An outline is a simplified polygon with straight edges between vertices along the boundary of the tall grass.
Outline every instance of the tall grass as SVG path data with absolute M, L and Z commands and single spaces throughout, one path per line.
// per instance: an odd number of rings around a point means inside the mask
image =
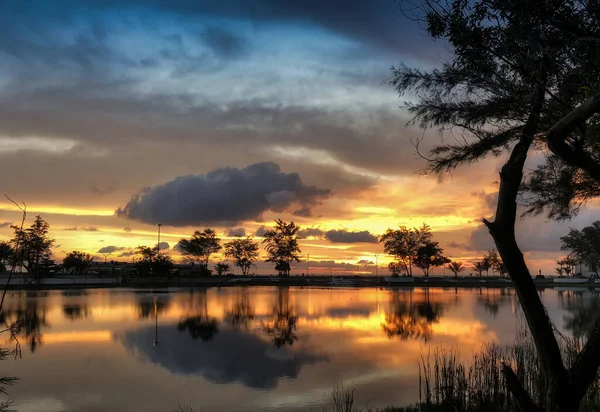
M 432 354 L 422 355 L 419 364 L 419 393 L 420 403 L 417 409 L 421 411 L 440 410 L 467 412 L 483 411 L 490 412 L 512 412 L 517 410 L 507 389 L 505 380 L 500 367 L 503 362 L 510 365 L 515 372 L 521 383 L 537 404 L 542 405 L 546 390 L 535 346 L 528 333 L 524 328 L 520 328 L 515 341 L 511 346 L 501 347 L 493 343 L 483 345 L 480 351 L 474 354 L 471 361 L 466 365 L 458 360 L 458 351 L 438 349 Z M 600 410 L 600 381 L 598 378 L 591 386 L 583 400 L 580 411 L 584 412 Z M 567 366 L 571 365 L 583 344 L 581 340 L 560 336 L 561 348 Z

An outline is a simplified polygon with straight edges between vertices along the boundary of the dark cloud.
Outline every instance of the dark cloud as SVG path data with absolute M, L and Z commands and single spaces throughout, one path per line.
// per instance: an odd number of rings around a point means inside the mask
M 325 234 L 325 232 L 318 228 L 305 228 L 307 229 L 303 229 L 299 230 L 298 235 L 300 239 L 305 239 L 309 237 L 322 238 Z
M 184 375 L 199 375 L 211 382 L 220 384 L 239 383 L 249 388 L 262 389 L 273 389 L 277 387 L 279 379 L 288 378 L 296 378 L 303 366 L 328 361 L 326 356 L 297 348 L 280 348 L 275 356 L 272 343 L 253 334 L 236 332 L 229 330 L 219 330 L 212 340 L 205 342 L 199 340 L 195 341 L 185 332 L 180 332 L 173 326 L 168 327 L 158 326 L 158 335 L 162 337 L 161 345 L 154 347 L 147 345 L 148 339 L 151 343 L 155 333 L 153 327 L 128 331 L 116 336 L 128 350 L 145 360 L 161 366 L 173 373 Z
M 63 229 L 66 231 L 82 231 L 97 232 L 98 230 L 98 228 L 94 227 L 82 227 L 75 226 L 71 227 L 67 227 Z
M 231 31 L 218 27 L 207 27 L 202 34 L 202 38 L 207 44 L 218 56 L 227 58 L 238 57 L 244 53 L 249 45 L 247 40 Z
M 113 245 L 109 246 L 106 246 L 99 249 L 97 253 L 113 253 L 117 251 L 121 251 L 126 249 L 125 247 L 111 246 Z
M 147 187 L 133 196 L 126 206 L 117 210 L 117 215 L 149 223 L 159 222 L 173 226 L 184 226 L 206 224 L 220 224 L 228 226 L 248 220 L 259 220 L 263 212 L 270 210 L 276 212 L 284 212 L 291 206 L 299 204 L 303 207 L 313 207 L 330 196 L 330 190 L 305 185 L 297 173 L 286 174 L 281 172 L 279 165 L 268 162 L 254 164 L 242 169 L 232 168 L 220 168 L 203 175 L 193 175 L 181 176 L 165 184 L 151 188 Z
M 260 237 L 264 236 L 264 235 L 269 228 L 263 225 L 264 226 L 260 226 L 255 232 L 255 236 Z
M 131 250 L 132 251 L 127 251 L 122 253 L 117 256 L 119 257 L 128 257 L 133 256 L 137 253 L 135 251 Z
M 127 232 L 128 233 L 129 233 L 133 230 L 129 227 L 125 227 L 124 229 L 123 227 L 123 231 Z
M 111 193 L 115 191 L 115 187 L 113 186 L 102 187 L 94 185 L 91 189 L 92 193 L 99 195 L 106 195 Z
M 170 249 L 170 246 L 168 242 L 160 242 L 160 247 L 158 247 L 158 244 L 156 244 L 154 245 L 154 249 L 157 249 L 157 246 L 159 250 L 166 250 Z
M 344 229 L 342 230 L 331 230 L 325 233 L 326 239 L 333 243 L 377 243 L 379 238 L 368 231 L 364 231 L 352 232 Z
M 363 259 L 356 262 L 360 265 L 373 265 L 376 263 L 370 260 Z
M 0 224 L 0 228 L 4 228 L 8 227 L 13 223 L 11 222 L 3 222 L 1 223 Z
M 246 232 L 244 228 L 243 227 L 239 227 L 239 228 L 228 229 L 226 232 L 226 236 L 229 237 L 242 237 L 246 236 Z

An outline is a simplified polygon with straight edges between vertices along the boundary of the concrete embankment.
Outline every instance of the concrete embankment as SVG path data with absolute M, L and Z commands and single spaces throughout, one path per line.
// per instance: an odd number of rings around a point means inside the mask
M 292 276 L 288 277 L 262 276 L 235 277 L 231 276 L 196 277 L 136 277 L 132 278 L 108 277 L 90 277 L 76 276 L 51 277 L 35 280 L 21 276 L 13 276 L 8 287 L 10 289 L 38 290 L 51 289 L 81 289 L 92 288 L 139 287 L 163 288 L 178 287 L 218 287 L 241 286 L 301 286 L 324 287 L 432 287 L 455 288 L 490 288 L 513 287 L 509 278 L 472 278 L 429 277 L 401 278 L 364 276 L 333 277 L 325 276 Z M 578 279 L 562 279 L 558 282 L 553 278 L 533 280 L 539 288 L 561 287 L 566 288 L 593 288 L 600 287 L 600 283 Z M 6 285 L 8 276 L 0 276 L 0 286 Z

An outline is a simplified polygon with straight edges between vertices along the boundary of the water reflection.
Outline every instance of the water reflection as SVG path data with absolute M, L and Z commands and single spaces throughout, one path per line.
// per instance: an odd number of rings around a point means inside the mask
M 63 309 L 64 317 L 72 321 L 84 319 L 88 317 L 90 313 L 89 309 L 88 309 L 87 305 L 83 304 L 63 304 Z
M 234 303 L 225 309 L 225 321 L 234 328 L 248 330 L 252 321 L 256 318 L 254 305 L 251 303 L 249 292 L 247 287 L 243 287 L 237 290 Z
M 479 289 L 478 301 L 490 315 L 494 318 L 497 316 L 501 305 L 509 303 L 515 295 L 514 290 L 505 288 L 497 289 L 483 288 Z
M 18 339 L 30 348 L 20 360 L 3 363 L 3 374 L 21 377 L 26 384 L 11 387 L 10 396 L 23 404 L 41 399 L 55 399 L 64 411 L 169 410 L 183 402 L 203 411 L 267 412 L 321 410 L 324 397 L 336 383 L 348 382 L 356 385 L 359 406 L 378 408 L 418 401 L 418 357 L 437 347 L 457 348 L 465 360 L 483 342 L 495 341 L 504 344 L 513 342 L 517 321 L 513 311 L 518 304 L 511 289 L 423 289 L 337 289 L 256 287 L 167 290 L 89 290 L 84 293 L 54 291 L 32 294 L 13 292 L 6 298 L 6 322 L 24 318 Z M 599 297 L 586 291 L 568 293 L 549 289 L 541 296 L 560 333 L 583 335 L 600 307 Z M 61 380 L 51 379 L 59 368 Z
M 167 294 L 154 295 L 143 294 L 138 297 L 137 308 L 138 312 L 138 316 L 143 319 L 154 317 L 156 313 L 160 314 L 168 310 L 171 302 L 171 296 Z
M 277 291 L 276 303 L 271 311 L 268 315 L 266 320 L 262 322 L 262 328 L 264 332 L 272 338 L 273 343 L 276 348 L 280 348 L 285 345 L 292 345 L 299 337 L 295 334 L 298 318 L 295 308 L 290 304 L 289 287 L 280 287 Z
M 405 290 L 394 290 L 390 292 L 389 303 L 389 307 L 385 315 L 385 322 L 381 325 L 384 332 L 389 338 L 398 337 L 403 340 L 411 338 L 420 338 L 427 342 L 431 337 L 433 333 L 432 324 L 438 323 L 443 313 L 444 308 L 442 303 L 431 303 L 429 291 L 425 293 L 425 301 L 413 301 L 413 292 Z
M 13 329 L 14 335 L 11 335 L 10 341 L 16 344 L 20 344 L 19 339 L 24 339 L 31 353 L 35 353 L 38 348 L 43 345 L 43 337 L 42 328 L 50 326 L 46 318 L 46 308 L 40 304 L 37 300 L 28 299 L 15 307 L 10 307 L 3 311 L 3 318 L 6 324 L 10 325 L 14 325 Z
M 584 291 L 570 290 L 568 291 L 558 291 L 558 295 L 563 308 L 568 312 L 564 317 L 565 324 L 565 328 L 571 332 L 573 336 L 578 338 L 583 337 L 587 337 L 593 328 L 597 320 L 600 313 L 600 296 L 593 291 Z

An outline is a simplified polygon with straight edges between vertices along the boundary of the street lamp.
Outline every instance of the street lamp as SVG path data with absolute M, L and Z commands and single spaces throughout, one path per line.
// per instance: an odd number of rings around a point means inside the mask
M 376 253 L 375 258 L 376 262 L 375 267 L 375 275 L 377 278 L 378 274 L 378 256 Z
M 309 259 L 310 255 L 308 253 L 307 256 L 307 262 L 306 266 L 307 274 L 305 275 L 309 276 Z
M 160 252 L 160 232 L 162 224 L 163 223 L 157 223 L 156 226 L 158 226 L 158 233 L 157 250 L 157 258 Z

